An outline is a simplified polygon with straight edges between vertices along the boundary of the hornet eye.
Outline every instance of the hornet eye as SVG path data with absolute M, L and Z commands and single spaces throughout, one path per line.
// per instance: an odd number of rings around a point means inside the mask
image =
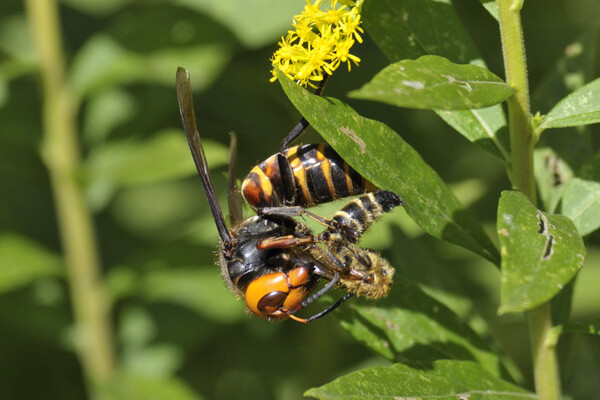
M 258 309 L 263 310 L 268 312 L 272 312 L 278 309 L 284 302 L 288 294 L 283 292 L 274 291 L 262 297 L 258 304 Z

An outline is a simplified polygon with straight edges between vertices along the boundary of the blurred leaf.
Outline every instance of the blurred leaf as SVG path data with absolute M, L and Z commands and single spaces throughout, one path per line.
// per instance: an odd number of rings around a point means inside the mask
M 549 128 L 576 126 L 591 124 L 600 122 L 600 78 L 599 78 L 578 89 L 556 104 L 544 118 L 538 128 L 539 131 Z
M 502 256 L 501 303 L 499 313 L 526 311 L 533 308 L 551 299 L 571 280 L 583 265 L 585 257 L 585 248 L 583 242 L 571 220 L 561 215 L 550 215 L 537 210 L 524 194 L 516 191 L 504 191 L 499 202 L 498 213 L 498 232 Z
M 110 214 L 121 229 L 139 238 L 155 242 L 171 241 L 187 234 L 199 214 L 210 216 L 210 210 L 198 179 L 186 179 L 188 180 L 166 181 L 149 185 L 141 185 L 124 188 L 118 191 L 110 205 Z M 212 234 L 211 246 L 216 243 L 218 236 L 213 218 L 205 224 L 206 234 Z
M 130 352 L 124 350 L 123 354 L 122 367 L 131 373 L 139 374 L 140 376 L 160 378 L 167 378 L 174 375 L 177 369 L 181 367 L 184 357 L 183 353 L 177 346 L 168 344 L 157 344 Z
M 4 293 L 10 291 L 15 290 L 43 278 L 61 275 L 65 269 L 61 258 L 56 254 L 48 250 L 32 240 L 20 235 L 9 233 L 2 233 L 0 236 L 0 293 Z
M 151 193 L 142 195 L 155 200 L 151 203 L 145 202 L 143 207 L 138 204 L 128 210 L 127 221 L 133 222 L 133 226 L 145 230 L 149 227 L 161 225 L 165 222 L 163 217 L 167 217 L 164 208 L 157 213 L 158 209 L 166 204 L 159 202 L 173 193 L 157 193 L 156 188 L 149 188 L 148 184 L 167 184 L 173 180 L 195 174 L 196 170 L 184 134 L 179 129 L 168 129 L 157 133 L 144 141 L 122 140 L 103 143 L 93 148 L 83 166 L 81 172 L 86 184 L 86 192 L 87 202 L 94 211 L 102 210 L 114 196 L 119 188 L 134 187 L 140 192 L 145 190 Z M 209 164 L 213 168 L 225 164 L 229 161 L 228 149 L 224 145 L 210 140 L 202 140 Z M 182 210 L 183 205 L 169 204 L 169 209 L 175 208 Z M 133 196 L 137 202 L 140 196 Z M 168 218 L 177 217 L 173 213 Z
M 183 381 L 176 377 L 162 378 L 158 378 L 154 376 L 146 377 L 138 376 L 134 374 L 125 373 L 121 373 L 111 385 L 102 389 L 101 393 L 105 393 L 110 398 L 116 400 L 200 400 L 203 398 L 197 394 Z
M 121 322 L 119 325 L 119 336 L 122 348 L 120 365 L 122 369 L 127 371 L 127 373 L 145 377 L 166 377 L 172 374 L 181 364 L 182 358 L 182 354 L 175 346 L 166 344 L 150 344 L 156 336 L 156 326 L 149 313 L 145 310 L 139 307 L 129 307 L 124 310 L 121 317 Z
M 553 297 L 550 303 L 552 322 L 554 326 L 558 325 L 562 325 L 570 321 L 572 310 L 574 289 L 581 275 L 581 272 L 571 280 L 557 295 Z
M 400 107 L 453 110 L 489 107 L 502 102 L 514 93 L 514 89 L 509 86 L 498 77 L 486 69 L 475 65 L 462 65 L 451 63 L 447 59 L 437 56 L 423 56 L 416 60 L 405 60 L 389 65 L 381 71 L 369 82 L 359 89 L 350 92 L 348 96 L 363 99 L 374 100 Z
M 383 0 L 370 0 L 363 5 L 363 17 L 365 29 L 385 55 L 393 62 L 416 58 L 426 55 L 438 55 L 460 64 L 474 64 L 486 67 L 474 43 L 463 27 L 450 0 L 402 0 L 391 2 Z M 507 160 L 509 151 L 504 113 L 500 104 L 486 109 L 476 109 L 455 111 L 435 110 L 438 115 L 452 127 L 465 137 L 500 159 Z
M 598 337 L 589 335 L 568 335 L 569 345 L 568 357 L 573 360 L 575 369 L 577 373 L 570 374 L 560 383 L 563 388 L 563 393 L 568 393 L 571 399 L 595 399 L 600 391 L 600 382 L 595 379 L 590 379 L 591 376 L 598 376 L 600 373 L 600 366 L 598 362 L 600 358 L 600 349 Z
M 61 2 L 67 4 L 71 7 L 88 14 L 98 16 L 104 16 L 115 12 L 125 7 L 134 1 L 132 0 L 61 0 Z
M 160 302 L 168 302 L 187 307 L 215 321 L 222 323 L 231 323 L 244 317 L 243 310 L 245 306 L 243 302 L 236 301 L 235 297 L 227 288 L 217 267 L 211 268 L 200 268 L 196 266 L 188 268 L 183 267 L 149 271 L 140 281 L 140 294 L 149 301 Z
M 594 157 L 579 170 L 574 178 L 572 178 L 566 187 L 564 193 L 562 200 L 562 214 L 570 218 L 576 226 L 579 233 L 583 236 L 587 235 L 597 229 L 600 225 L 600 153 Z
M 9 87 L 8 83 L 4 77 L 2 76 L 2 72 L 0 71 L 0 109 L 1 108 L 7 103 L 9 96 Z M 2 69 L 2 65 L 0 65 L 0 70 L 1 70 Z
M 27 25 L 24 15 L 20 14 L 14 14 L 0 19 L 0 52 L 8 54 L 10 59 L 17 60 L 23 63 L 32 65 L 36 63 L 37 57 L 31 38 L 30 31 Z
M 564 49 L 560 58 L 556 60 L 551 70 L 537 86 L 532 95 L 532 109 L 536 112 L 546 113 L 558 103 L 562 99 L 582 86 L 593 77 L 594 65 L 594 53 L 598 45 L 598 37 L 597 32 L 591 31 L 586 31 L 579 37 L 567 45 Z
M 402 399 L 415 399 L 420 398 L 485 400 L 532 399 L 535 395 L 519 387 L 495 377 L 474 363 L 461 361 L 437 361 L 429 364 L 411 366 L 400 364 L 396 364 L 389 367 L 374 367 L 351 373 L 320 387 L 308 390 L 304 395 L 322 399 L 366 400 L 387 398 Z
M 0 20 L 0 109 L 8 102 L 10 94 L 9 85 L 10 81 L 23 75 L 31 73 L 35 71 L 37 67 L 37 56 L 33 48 L 27 25 L 23 15 L 11 15 Z
M 246 48 L 259 48 L 266 45 L 270 45 L 281 37 L 291 26 L 291 19 L 293 15 L 300 14 L 306 2 L 299 0 L 274 1 L 266 0 L 254 0 L 250 2 L 243 0 L 222 0 L 218 1 L 206 0 L 174 0 L 175 4 L 181 4 L 202 13 L 206 13 L 229 29 Z
M 185 65 L 194 78 L 194 89 L 199 90 L 205 87 L 215 78 L 229 59 L 230 51 L 226 46 L 215 44 L 184 48 L 157 50 L 150 54 L 140 54 L 129 51 L 107 36 L 102 34 L 98 34 L 86 42 L 85 46 L 77 53 L 70 71 L 69 80 L 71 87 L 78 96 L 84 97 L 95 91 L 106 89 L 116 85 L 136 83 L 153 83 L 173 86 L 175 72 L 178 66 Z
M 260 370 L 253 365 L 249 365 L 242 369 L 240 365 L 229 369 L 221 374 L 215 384 L 215 389 L 213 395 L 213 399 L 232 399 L 255 400 L 275 399 L 288 400 L 299 399 L 302 391 L 307 386 L 301 387 L 296 386 L 292 396 L 285 397 L 281 396 L 273 396 L 269 391 L 274 386 L 271 381 L 267 386 L 263 383 L 265 370 Z M 283 379 L 290 379 L 287 376 Z M 250 359 L 254 358 L 250 355 Z
M 498 356 L 491 351 L 486 343 L 480 338 L 446 306 L 425 293 L 416 285 L 397 275 L 394 279 L 394 286 L 388 299 L 379 300 L 375 306 L 361 305 L 353 305 L 354 313 L 342 317 L 341 325 L 358 340 L 374 351 L 392 362 L 433 361 L 440 359 L 447 359 L 475 361 L 483 368 L 496 376 L 500 376 L 502 372 Z
M 542 202 L 546 211 L 552 213 L 554 212 L 567 186 L 573 175 L 573 172 L 567 163 L 566 163 L 550 148 L 539 148 L 534 150 L 534 170 L 537 187 Z
M 579 29 L 583 27 L 594 30 L 598 32 L 600 27 L 598 23 L 600 20 L 600 3 L 595 0 L 582 0 L 575 2 L 566 10 L 568 12 L 569 20 L 573 24 Z
M 93 144 L 104 141 L 109 135 L 114 128 L 131 119 L 133 116 L 136 106 L 134 98 L 126 91 L 115 88 L 100 92 L 91 98 L 86 107 L 84 123 L 84 138 L 88 144 Z
M 119 328 L 119 333 L 122 349 L 122 354 L 121 367 L 131 373 L 141 376 L 148 377 L 165 377 L 174 373 L 175 370 L 181 366 L 181 362 L 183 357 L 180 350 L 175 346 L 168 344 L 151 344 L 155 338 L 157 329 L 155 324 L 150 315 L 146 310 L 139 307 L 129 307 L 123 311 Z
M 137 4 L 120 12 L 110 19 L 110 23 L 107 27 L 106 32 L 123 47 L 137 53 L 150 54 L 160 49 L 170 49 L 195 46 L 205 46 L 211 44 L 216 44 L 228 47 L 232 50 L 237 50 L 239 45 L 232 33 L 225 27 L 206 15 L 197 13 L 186 7 L 180 7 L 169 2 L 157 2 L 149 6 Z M 172 21 L 165 24 L 165 20 Z
M 586 319 L 600 314 L 600 308 L 598 302 L 598 282 L 600 282 L 600 248 L 591 239 L 587 248 L 586 261 L 585 265 L 578 274 L 576 278 L 576 284 L 572 301 L 573 305 L 572 310 L 573 319 Z M 565 323 L 568 321 L 561 321 Z
M 479 224 L 462 206 L 434 170 L 426 164 L 416 151 L 405 142 L 392 130 L 382 123 L 362 117 L 347 105 L 336 99 L 319 97 L 308 93 L 279 72 L 279 80 L 284 90 L 292 102 L 310 123 L 345 160 L 363 176 L 382 189 L 396 192 L 404 198 L 406 212 L 427 232 L 434 236 L 466 248 L 493 262 L 499 261 L 497 251 Z
M 600 335 L 600 317 L 598 317 L 593 319 L 585 321 L 581 321 L 570 323 L 563 327 L 562 332 L 575 333 L 585 333 L 593 335 Z
M 580 35 L 577 39 L 566 45 L 560 58 L 556 60 L 551 70 L 536 87 L 531 99 L 532 109 L 538 112 L 546 113 L 562 99 L 581 87 L 595 76 L 595 54 L 598 47 L 598 32 L 589 30 Z M 549 130 L 540 137 L 540 147 L 550 147 L 555 154 L 556 159 L 555 163 L 568 169 L 577 170 L 590 157 L 594 154 L 593 134 L 588 126 L 562 128 L 558 130 Z M 538 185 L 543 184 L 540 180 L 541 176 L 537 173 Z M 550 208 L 546 204 L 546 210 L 552 212 Z M 562 184 L 569 183 L 565 179 Z
M 168 129 L 157 133 L 144 141 L 134 141 L 130 140 L 116 141 L 97 146 L 93 149 L 84 167 L 85 176 L 90 180 L 108 181 L 117 185 L 124 186 L 153 183 L 193 175 L 196 171 L 185 136 L 179 129 Z M 229 160 L 228 149 L 220 143 L 208 140 L 203 140 L 203 145 L 211 168 L 226 164 Z
M 481 61 L 481 57 L 475 45 L 463 27 L 450 0 L 399 0 L 391 2 L 383 0 L 372 0 L 364 2 L 362 19 L 363 18 L 365 30 L 387 57 L 393 61 L 399 61 L 405 59 L 414 59 L 424 55 L 438 55 L 446 58 L 456 63 L 465 64 Z
M 128 307 L 121 312 L 118 335 L 119 339 L 125 350 L 131 352 L 143 348 L 150 343 L 156 334 L 156 327 L 148 312 L 142 308 L 138 307 Z

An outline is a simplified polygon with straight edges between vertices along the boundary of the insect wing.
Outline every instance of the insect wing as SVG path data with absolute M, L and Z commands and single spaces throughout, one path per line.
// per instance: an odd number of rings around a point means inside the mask
M 231 242 L 231 237 L 228 230 L 220 207 L 218 203 L 216 195 L 201 142 L 197 127 L 192 97 L 190 77 L 188 72 L 185 68 L 179 67 L 176 76 L 176 85 L 177 97 L 183 126 L 187 137 L 188 143 L 206 194 L 208 201 L 210 207 L 222 241 L 227 242 Z

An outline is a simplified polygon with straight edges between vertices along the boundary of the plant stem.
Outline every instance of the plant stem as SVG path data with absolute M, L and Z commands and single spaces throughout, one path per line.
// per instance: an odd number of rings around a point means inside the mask
M 514 0 L 497 0 L 501 35 L 507 83 L 516 90 L 515 94 L 507 100 L 509 120 L 509 131 L 511 147 L 511 156 L 510 175 L 513 188 L 525 193 L 531 201 L 536 205 L 536 197 L 533 170 L 533 152 L 534 142 L 530 122 L 530 113 L 528 79 L 522 28 L 519 10 L 510 9 Z
M 114 374 L 114 350 L 109 313 L 109 303 L 100 276 L 100 266 L 91 213 L 85 202 L 82 189 L 76 180 L 76 172 L 81 165 L 77 131 L 75 119 L 77 111 L 70 91 L 65 82 L 65 70 L 56 0 L 27 0 L 25 3 L 32 35 L 37 51 L 43 87 L 43 122 L 44 132 L 42 148 L 42 155 L 49 172 L 66 263 L 77 332 L 77 349 L 86 378 L 91 385 L 89 389 L 96 399 L 100 398 L 96 391 L 97 387 L 106 385 Z
M 556 355 L 556 338 L 552 331 L 552 324 L 550 308 L 550 302 L 547 302 L 535 309 L 531 310 L 527 313 L 532 351 L 532 355 L 536 390 L 540 400 L 561 400 L 561 392 L 558 362 Z
M 533 204 L 536 204 L 536 197 L 533 164 L 533 150 L 535 142 L 531 127 L 530 118 L 529 92 L 527 76 L 527 69 L 520 11 L 523 4 L 523 0 L 496 0 L 498 8 L 499 20 L 507 83 L 516 90 L 515 95 L 508 99 L 508 118 L 511 147 L 511 159 L 509 170 L 511 181 L 513 188 L 526 194 Z M 527 312 L 531 345 L 536 391 L 541 400 L 559 400 L 561 396 L 560 382 L 554 341 L 549 340 L 551 333 L 552 324 L 549 302 Z

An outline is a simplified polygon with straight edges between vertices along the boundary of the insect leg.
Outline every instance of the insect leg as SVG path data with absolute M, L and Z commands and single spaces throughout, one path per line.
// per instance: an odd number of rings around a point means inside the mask
M 304 216 L 311 218 L 316 221 L 329 228 L 335 228 L 331 221 L 317 214 L 311 212 L 300 206 L 284 206 L 282 207 L 265 207 L 257 209 L 257 214 L 261 217 L 277 217 L 284 218 Z
M 360 251 L 356 250 L 353 245 L 345 241 L 337 243 L 329 241 L 323 242 L 325 249 L 315 245 L 310 246 L 311 252 L 314 257 L 322 263 L 325 268 L 324 270 L 317 270 L 316 273 L 328 279 L 327 269 L 343 275 L 344 279 L 355 280 L 369 282 L 372 278 L 370 274 L 365 272 L 371 267 L 370 262 L 363 257 Z M 366 267 L 365 271 L 352 268 L 353 260 L 357 261 Z
M 285 138 L 281 141 L 279 149 L 280 153 L 284 153 L 285 149 L 289 147 L 290 143 L 299 137 L 306 129 L 310 124 L 303 116 L 295 127 L 287 134 Z M 323 79 L 319 83 L 319 85 L 313 94 L 320 96 L 330 75 L 324 73 Z
M 306 319 L 297 317 L 292 314 L 289 314 L 289 317 L 299 322 L 306 323 L 313 321 L 322 317 L 328 314 L 332 311 L 338 307 L 351 297 L 354 295 L 350 293 L 348 293 L 342 297 L 342 298 L 332 305 L 318 313 Z M 336 272 L 334 276 L 329 283 L 312 295 L 303 301 L 299 309 L 306 307 L 313 302 L 328 292 L 331 288 L 335 286 L 339 280 L 339 274 Z
M 315 241 L 312 236 L 304 237 L 299 237 L 292 235 L 285 235 L 287 236 L 273 237 L 269 237 L 262 240 L 257 244 L 257 248 L 260 250 L 272 249 L 277 248 L 281 249 L 294 247 L 311 244 Z

